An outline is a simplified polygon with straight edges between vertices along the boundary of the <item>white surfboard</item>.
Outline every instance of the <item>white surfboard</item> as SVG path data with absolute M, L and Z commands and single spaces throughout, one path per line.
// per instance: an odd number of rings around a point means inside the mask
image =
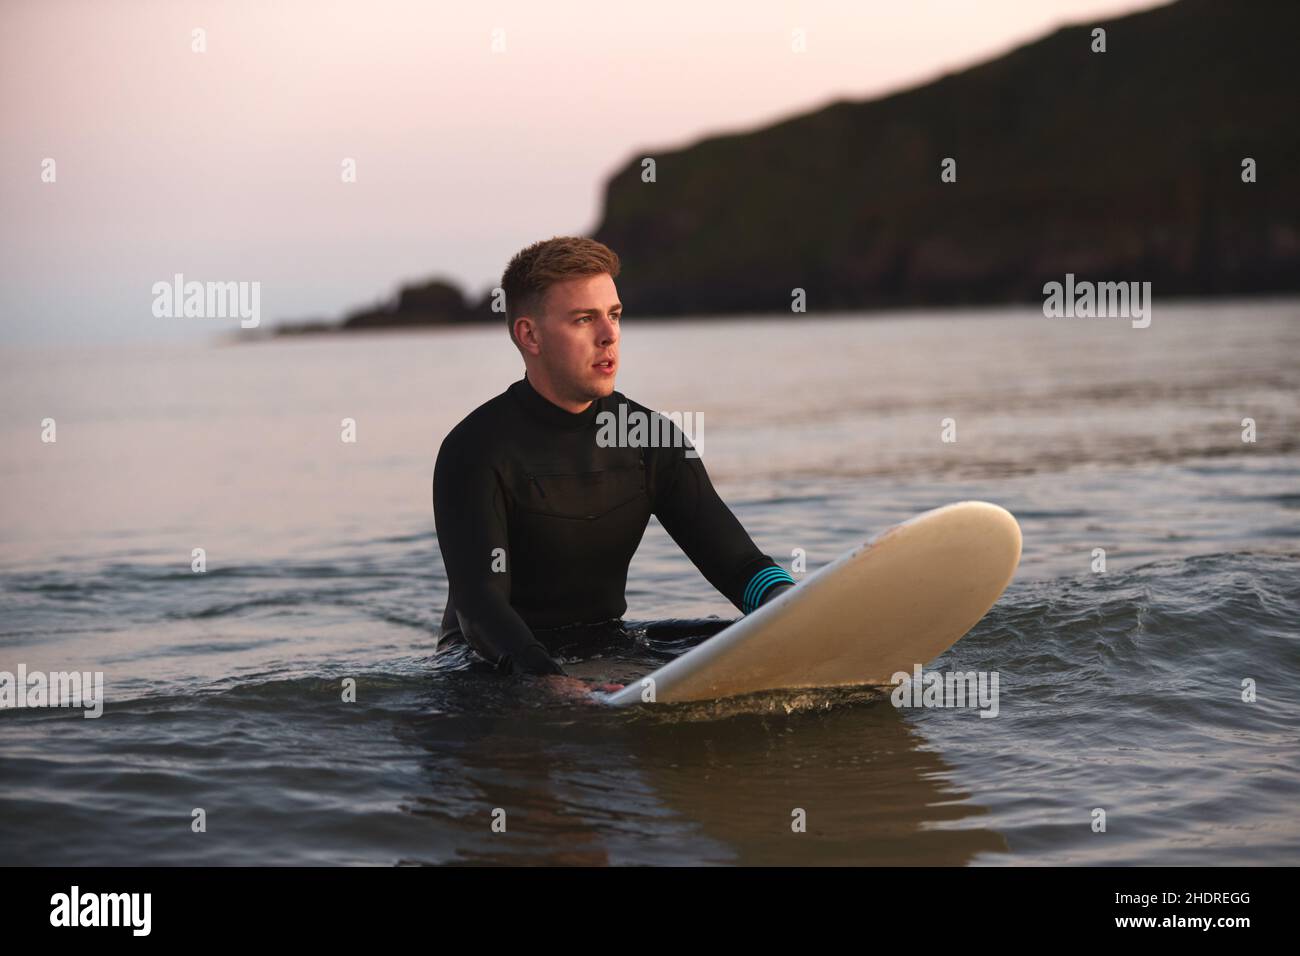
M 1013 578 L 1021 554 L 1021 533 L 1015 518 L 1000 506 L 968 500 L 929 511 L 885 531 L 809 576 L 790 590 L 647 676 L 601 699 L 615 706 L 707 700 L 768 690 L 867 685 L 890 686 L 892 674 L 931 662 L 968 632 L 993 605 Z

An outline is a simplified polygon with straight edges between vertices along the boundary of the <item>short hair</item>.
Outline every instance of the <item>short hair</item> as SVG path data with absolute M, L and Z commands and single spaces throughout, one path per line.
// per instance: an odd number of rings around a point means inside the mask
M 611 278 L 617 278 L 621 267 L 619 257 L 607 246 L 597 241 L 583 237 L 557 236 L 531 245 L 516 254 L 509 263 L 503 275 L 501 286 L 505 296 L 508 330 L 512 341 L 519 348 L 514 332 L 517 317 L 537 313 L 541 308 L 547 291 L 552 285 L 571 279 L 608 273 Z

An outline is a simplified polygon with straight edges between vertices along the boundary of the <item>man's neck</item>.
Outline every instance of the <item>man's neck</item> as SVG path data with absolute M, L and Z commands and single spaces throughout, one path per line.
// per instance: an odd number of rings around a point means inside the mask
M 536 377 L 526 371 L 525 378 L 530 386 L 541 396 L 554 405 L 572 414 L 579 414 L 587 410 L 592 404 L 591 400 L 581 401 L 563 398 L 558 394 L 550 383 L 543 378 Z

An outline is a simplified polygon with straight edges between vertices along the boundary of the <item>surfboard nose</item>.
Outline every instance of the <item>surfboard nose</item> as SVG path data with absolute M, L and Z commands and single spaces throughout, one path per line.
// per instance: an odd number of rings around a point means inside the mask
M 989 537 L 990 559 L 1006 565 L 1006 577 L 999 594 L 1010 583 L 1022 555 L 1023 540 L 1021 528 L 1013 514 L 997 504 L 980 500 L 966 500 L 925 513 L 918 518 L 947 511 L 947 509 L 963 509 L 961 518 L 968 523 L 979 522 L 983 534 Z

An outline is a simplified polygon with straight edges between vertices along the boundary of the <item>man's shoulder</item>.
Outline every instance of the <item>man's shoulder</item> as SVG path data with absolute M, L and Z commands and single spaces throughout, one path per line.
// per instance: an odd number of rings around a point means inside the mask
M 492 439 L 500 434 L 500 428 L 511 410 L 511 397 L 507 389 L 476 407 L 451 429 L 443 439 L 441 452 L 452 451 L 463 454 L 489 450 L 493 444 Z

